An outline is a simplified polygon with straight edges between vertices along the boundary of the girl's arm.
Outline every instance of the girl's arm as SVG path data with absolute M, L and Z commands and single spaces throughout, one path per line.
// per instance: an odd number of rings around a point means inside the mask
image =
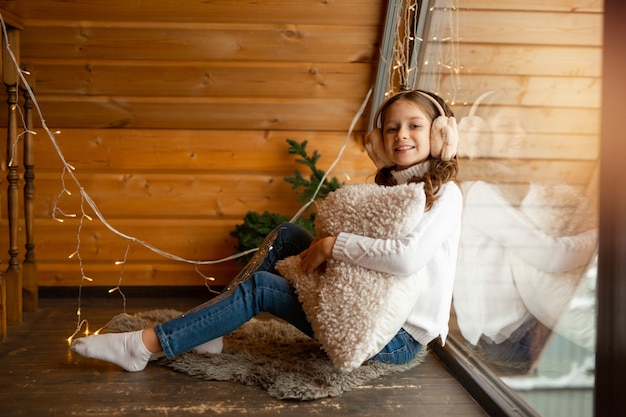
M 352 263 L 369 269 L 401 276 L 409 275 L 420 270 L 444 247 L 449 244 L 456 246 L 460 232 L 460 227 L 462 207 L 462 196 L 457 184 L 449 182 L 442 187 L 439 198 L 430 210 L 425 213 L 415 230 L 406 236 L 392 239 L 378 239 L 347 233 L 339 233 L 333 247 L 332 258 Z M 448 247 L 448 251 L 456 251 L 456 247 Z

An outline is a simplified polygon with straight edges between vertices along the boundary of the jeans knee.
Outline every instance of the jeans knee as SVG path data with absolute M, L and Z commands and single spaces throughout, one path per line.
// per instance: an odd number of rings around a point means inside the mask
M 373 356 L 370 360 L 386 363 L 397 364 L 404 364 L 409 362 L 418 355 L 422 348 L 422 345 L 418 342 L 407 332 L 402 328 L 391 341 L 377 354 Z

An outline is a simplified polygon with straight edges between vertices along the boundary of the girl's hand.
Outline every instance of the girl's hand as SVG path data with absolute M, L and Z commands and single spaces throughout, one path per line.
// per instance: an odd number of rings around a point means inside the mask
M 336 240 L 336 237 L 329 236 L 322 238 L 317 238 L 313 241 L 308 249 L 300 253 L 301 261 L 301 267 L 304 272 L 308 274 L 312 273 L 326 262 L 326 260 L 332 257 L 332 250 Z

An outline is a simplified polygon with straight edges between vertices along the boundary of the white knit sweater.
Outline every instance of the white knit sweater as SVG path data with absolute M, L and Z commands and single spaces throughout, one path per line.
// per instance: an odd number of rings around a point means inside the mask
M 402 327 L 420 343 L 425 345 L 440 335 L 444 344 L 447 336 L 460 235 L 462 208 L 462 193 L 454 182 L 448 182 L 439 190 L 439 196 L 430 210 L 426 212 L 417 227 L 407 236 L 395 239 L 375 239 L 353 234 L 339 233 L 331 257 L 378 271 L 399 275 L 408 275 L 425 268 L 426 277 L 421 294 L 417 300 L 410 316 Z M 405 183 L 414 176 L 420 176 L 428 167 L 429 161 L 401 171 L 394 171 L 393 175 L 399 184 Z

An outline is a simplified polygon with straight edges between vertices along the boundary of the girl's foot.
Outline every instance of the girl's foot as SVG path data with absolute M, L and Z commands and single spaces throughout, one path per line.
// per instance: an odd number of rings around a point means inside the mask
M 143 370 L 150 359 L 152 354 L 144 345 L 141 338 L 142 330 L 123 333 L 110 333 L 98 335 L 94 335 L 76 339 L 72 342 L 70 350 L 85 357 L 107 361 L 115 364 L 130 372 L 135 372 Z

